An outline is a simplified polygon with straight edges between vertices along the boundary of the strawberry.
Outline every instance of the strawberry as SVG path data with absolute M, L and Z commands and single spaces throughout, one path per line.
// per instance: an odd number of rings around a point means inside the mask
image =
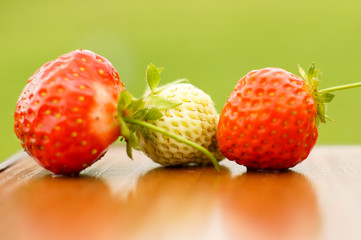
M 188 165 L 190 164 L 205 165 L 212 162 L 218 171 L 219 169 L 218 161 L 224 158 L 218 149 L 216 137 L 217 131 L 218 116 L 213 102 L 209 96 L 201 90 L 188 83 L 183 83 L 183 80 L 161 87 L 157 87 L 160 79 L 160 69 L 157 69 L 153 64 L 149 64 L 147 71 L 147 82 L 150 90 L 143 98 L 136 100 L 128 93 L 125 91 L 121 93 L 118 108 L 118 114 L 123 136 L 129 144 L 128 150 L 128 154 L 131 158 L 131 147 L 142 151 L 154 161 L 165 166 Z
M 218 116 L 214 104 L 209 95 L 189 83 L 179 83 L 181 84 L 172 85 L 158 92 L 156 96 L 163 97 L 173 102 L 182 103 L 180 106 L 162 111 L 163 116 L 155 121 L 147 121 L 154 125 L 170 131 L 202 146 L 209 150 L 212 154 L 217 154 L 217 143 L 216 136 L 217 132 Z M 140 146 L 143 152 L 154 161 L 164 166 L 187 165 L 193 163 L 201 165 L 210 163 L 208 157 L 194 148 L 190 147 L 185 144 L 158 133 L 153 133 L 151 140 L 144 137 L 140 133 Z M 216 157 L 220 160 L 224 158 L 220 153 Z
M 102 157 L 110 144 L 114 142 L 119 136 L 120 130 L 117 118 L 117 105 L 118 95 L 125 88 L 116 71 L 108 60 L 90 51 L 84 50 L 76 50 L 61 56 L 55 60 L 47 63 L 39 69 L 35 73 L 29 80 L 18 100 L 14 116 L 15 120 L 14 128 L 17 136 L 20 140 L 23 147 L 40 165 L 56 174 L 76 174 Z
M 282 170 L 292 167 L 306 159 L 316 142 L 318 135 L 317 127 L 320 122 L 324 123 L 326 119 L 324 104 L 330 102 L 334 96 L 331 91 L 357 86 L 361 84 L 355 84 L 318 91 L 319 77 L 319 71 L 315 69 L 316 65 L 312 64 L 307 74 L 299 67 L 303 79 L 293 74 L 279 68 L 266 68 L 252 71 L 240 79 L 223 108 L 219 119 L 217 138 L 220 150 L 225 157 L 247 167 L 249 169 L 272 170 Z

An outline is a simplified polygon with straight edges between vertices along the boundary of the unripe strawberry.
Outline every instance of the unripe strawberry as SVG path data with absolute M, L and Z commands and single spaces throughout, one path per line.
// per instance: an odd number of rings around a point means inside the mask
M 120 93 L 118 105 L 118 118 L 120 126 L 122 130 L 122 138 L 127 142 L 127 154 L 132 159 L 132 149 L 141 150 L 154 161 L 165 166 L 171 166 L 195 164 L 198 165 L 205 165 L 212 163 L 219 172 L 220 169 L 218 161 L 224 158 L 218 149 L 216 137 L 217 133 L 218 115 L 211 99 L 206 93 L 192 85 L 187 83 L 182 83 L 186 80 L 180 80 L 162 87 L 158 87 L 161 69 L 151 64 L 147 67 L 146 78 L 149 89 L 141 99 L 135 99 L 131 94 L 126 91 Z
M 213 102 L 208 94 L 188 83 L 182 83 L 168 87 L 160 92 L 158 96 L 165 98 L 172 102 L 182 104 L 174 108 L 161 111 L 163 115 L 160 119 L 148 122 L 156 126 L 179 135 L 208 149 L 211 153 L 216 154 L 216 158 L 220 160 L 224 158 L 217 150 L 217 142 L 216 138 L 218 119 L 218 115 Z M 143 152 L 154 161 L 164 166 L 185 165 L 192 163 L 196 163 L 201 165 L 210 163 L 209 158 L 198 150 L 176 140 L 157 132 L 153 132 L 153 141 L 145 139 L 140 133 L 139 140 L 140 146 Z

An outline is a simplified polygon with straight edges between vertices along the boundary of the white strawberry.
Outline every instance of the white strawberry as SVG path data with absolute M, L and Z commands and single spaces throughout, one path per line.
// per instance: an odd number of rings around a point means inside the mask
M 157 69 L 152 63 L 147 67 L 147 81 L 149 90 L 144 97 L 138 100 L 133 98 L 127 91 L 120 92 L 118 107 L 118 119 L 122 130 L 121 134 L 127 143 L 127 152 L 129 157 L 132 157 L 132 148 L 143 151 L 147 155 L 154 161 L 165 166 L 170 166 L 194 164 L 203 165 L 212 163 L 218 171 L 219 167 L 218 161 L 224 158 L 218 149 L 216 137 L 217 133 L 218 115 L 211 99 L 206 93 L 190 84 L 179 81 L 175 83 L 158 88 L 161 69 Z
M 181 83 L 166 88 L 158 93 L 158 96 L 165 98 L 174 103 L 182 103 L 181 105 L 173 108 L 160 111 L 163 115 L 161 118 L 154 121 L 148 121 L 149 123 L 183 137 L 202 146 L 210 151 L 211 153 L 216 155 L 217 161 L 225 158 L 216 150 L 218 150 L 216 137 L 217 133 L 218 115 L 213 102 L 208 94 L 188 83 Z M 198 150 L 158 132 L 152 132 L 153 140 L 145 139 L 141 133 L 138 140 L 142 151 L 154 161 L 162 165 L 169 166 L 193 164 L 193 163 L 202 165 L 211 163 L 208 157 Z

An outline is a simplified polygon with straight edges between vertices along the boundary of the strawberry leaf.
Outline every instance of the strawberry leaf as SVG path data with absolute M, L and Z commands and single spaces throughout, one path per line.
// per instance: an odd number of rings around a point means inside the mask
M 326 110 L 325 105 L 321 102 L 319 102 L 317 108 L 317 119 L 316 117 L 317 124 L 317 126 L 319 122 L 324 123 L 326 123 Z
M 132 112 L 136 112 L 143 108 L 145 103 L 144 100 L 145 99 L 140 99 L 136 100 L 133 100 L 128 106 L 128 107 Z
M 132 95 L 128 92 L 124 90 L 119 95 L 117 110 L 119 118 L 127 117 L 131 116 L 134 110 L 129 107 L 133 102 L 137 102 L 137 100 L 132 100 L 134 99 Z M 139 107 L 141 106 L 136 106 Z M 139 104 L 138 102 L 137 104 Z
M 151 95 L 148 100 L 146 105 L 155 106 L 160 110 L 165 110 L 173 108 L 181 105 L 183 103 L 175 103 L 168 100 L 167 99 L 157 95 Z
M 316 104 L 316 123 L 318 126 L 320 122 L 325 124 L 326 120 L 326 109 L 324 103 L 326 103 L 330 102 L 333 98 L 332 94 L 320 94 L 319 89 L 318 91 L 318 86 L 320 82 L 320 74 L 319 70 L 315 68 L 315 63 L 312 63 L 309 68 L 309 69 L 306 75 L 305 71 L 299 66 L 298 65 L 298 69 L 304 81 L 309 88 L 311 93 L 312 97 Z
M 158 108 L 154 107 L 150 107 L 148 110 L 144 119 L 147 120 L 156 120 L 162 117 L 163 115 Z
M 127 140 L 132 147 L 137 150 L 140 150 L 140 148 L 137 136 L 135 134 L 132 130 L 129 135 L 129 138 Z
M 118 117 L 118 121 L 120 125 L 121 133 L 122 137 L 126 139 L 125 140 L 127 143 L 127 145 L 130 144 L 130 146 L 137 150 L 141 149 L 140 148 L 138 141 L 138 139 L 135 134 L 128 126 L 126 122 L 124 121 L 122 117 Z
M 327 92 L 320 94 L 320 100 L 324 103 L 328 103 L 332 101 L 335 95 L 331 93 Z
M 140 129 L 139 127 L 139 130 L 143 137 L 154 144 L 156 144 L 156 141 L 154 137 L 151 133 L 149 129 L 145 127 L 141 127 Z
M 148 108 L 144 108 L 136 112 L 133 116 L 134 119 L 141 120 L 156 120 L 162 117 L 163 115 L 158 108 L 152 106 Z
M 139 120 L 141 120 L 145 118 L 149 110 L 148 108 L 144 108 L 140 110 L 135 113 L 134 112 L 133 118 Z
M 135 125 L 129 125 L 130 130 L 134 132 L 135 133 L 138 131 L 140 131 L 141 126 Z
M 308 86 L 309 84 L 309 82 L 308 77 L 305 72 L 303 68 L 299 65 L 298 66 L 298 70 L 300 74 L 304 81 L 304 83 L 305 81 Z
M 127 107 L 132 101 L 133 100 L 133 96 L 127 91 L 124 90 L 120 92 L 118 102 L 118 112 L 121 111 Z
M 132 151 L 132 147 L 130 143 L 128 142 L 126 142 L 126 151 L 129 158 L 133 160 Z
M 124 120 L 120 117 L 118 117 L 118 121 L 120 126 L 121 131 L 121 135 L 123 138 L 121 139 L 122 141 L 124 137 L 126 141 L 127 141 L 127 137 L 128 139 L 130 132 L 130 128 L 129 130 L 128 126 Z
M 315 73 L 315 63 L 313 62 L 310 66 L 308 72 L 308 78 L 311 79 L 312 79 Z
M 148 65 L 146 72 L 146 80 L 149 87 L 152 93 L 154 93 L 155 89 L 158 85 L 160 81 L 160 73 L 158 69 L 152 63 Z

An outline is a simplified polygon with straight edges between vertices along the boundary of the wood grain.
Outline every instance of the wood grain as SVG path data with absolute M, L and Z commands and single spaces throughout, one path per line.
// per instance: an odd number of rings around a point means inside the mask
M 294 239 L 310 240 L 315 239 L 335 240 L 342 239 L 361 239 L 361 146 L 317 146 L 306 161 L 296 167 L 291 171 L 279 173 L 262 173 L 246 172 L 245 168 L 227 160 L 221 162 L 221 172 L 217 173 L 212 167 L 202 168 L 164 168 L 154 163 L 140 152 L 135 152 L 133 161 L 127 158 L 123 146 L 115 146 L 110 148 L 104 158 L 82 172 L 81 177 L 56 177 L 40 167 L 31 158 L 22 156 L 20 161 L 0 172 L 0 240 L 87 239 L 153 239 L 157 240 L 166 239 L 261 239 L 273 240 Z

